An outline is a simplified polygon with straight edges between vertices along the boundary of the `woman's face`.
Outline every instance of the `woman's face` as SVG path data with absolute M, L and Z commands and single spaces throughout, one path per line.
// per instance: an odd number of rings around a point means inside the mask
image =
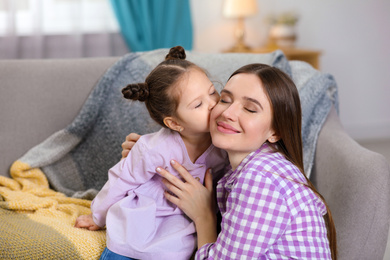
M 277 138 L 271 126 L 272 118 L 272 110 L 270 102 L 264 91 L 262 81 L 254 74 L 241 73 L 234 76 L 228 81 L 225 87 L 221 92 L 220 100 L 211 112 L 210 121 L 210 131 L 214 145 L 227 151 L 229 155 L 234 154 L 238 155 L 244 158 L 251 152 L 256 150 L 267 140 L 274 142 L 272 138 Z

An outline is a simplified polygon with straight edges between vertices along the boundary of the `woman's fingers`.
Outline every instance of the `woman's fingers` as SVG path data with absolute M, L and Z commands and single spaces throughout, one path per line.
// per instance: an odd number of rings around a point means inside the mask
M 166 191 L 164 194 L 165 198 L 172 203 L 180 207 L 180 205 L 179 205 L 181 200 L 177 197 Z
M 180 164 L 176 161 L 174 160 L 170 160 L 171 164 L 176 171 L 182 176 L 185 181 L 190 183 L 197 182 L 198 182 L 187 170 L 186 168 L 185 168 Z
M 202 219 L 206 216 L 213 215 L 215 207 L 214 205 L 213 186 L 212 176 L 210 170 L 207 171 L 205 178 L 205 183 L 206 187 L 192 176 L 184 167 L 175 161 L 172 161 L 172 165 L 180 174 L 185 181 L 184 182 L 180 179 L 161 167 L 157 167 L 156 171 L 158 172 L 163 179 L 162 180 L 168 191 L 166 191 L 164 195 L 167 200 L 176 205 L 192 220 Z
M 182 190 L 177 187 L 167 180 L 165 179 L 162 180 L 162 181 L 164 184 L 168 189 L 169 191 L 170 189 L 171 193 L 176 194 L 174 195 L 179 196 Z
M 170 186 L 168 187 L 169 183 L 173 185 L 181 190 L 185 189 L 185 183 L 187 183 L 192 184 L 196 186 L 199 185 L 203 186 L 203 184 L 201 183 L 196 179 L 180 164 L 176 161 L 175 160 L 171 160 L 171 164 L 176 171 L 183 177 L 184 181 L 171 174 L 170 172 L 165 169 L 161 167 L 157 167 L 156 170 L 167 182 L 164 182 L 167 187 L 176 194 L 177 190 L 172 190 Z M 213 183 L 212 178 L 211 169 L 208 169 L 205 176 L 205 184 L 207 189 L 211 191 L 212 191 L 213 187 Z
M 130 133 L 127 137 L 126 135 L 126 140 L 128 141 L 137 142 L 138 140 L 141 136 L 141 135 L 134 133 Z
M 167 181 L 166 185 L 172 184 L 173 185 L 180 189 L 181 188 L 183 187 L 184 182 L 175 176 L 170 173 L 170 172 L 161 167 L 157 167 L 156 170 L 160 175 L 162 177 Z
M 141 136 L 135 133 L 130 133 L 132 134 L 127 135 L 125 140 L 126 141 L 122 143 L 121 146 L 123 150 L 122 151 L 122 158 L 126 158 L 128 155 L 128 154 L 133 147 L 134 145 L 138 140 Z
M 122 159 L 127 157 L 128 156 L 129 150 L 122 150 Z
M 180 199 L 182 193 L 182 189 L 184 188 L 185 183 L 169 172 L 161 167 L 159 167 L 155 170 L 163 177 L 163 182 L 169 191 L 170 192 L 166 191 L 164 194 L 165 198 L 172 203 L 180 207 L 181 200 Z
M 207 170 L 205 174 L 205 178 L 204 183 L 205 181 L 205 187 L 211 192 L 213 192 L 213 181 L 212 172 L 211 168 Z

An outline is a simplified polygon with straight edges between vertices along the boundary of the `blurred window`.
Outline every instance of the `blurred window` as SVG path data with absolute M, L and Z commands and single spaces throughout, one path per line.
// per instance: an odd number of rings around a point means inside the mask
M 0 0 L 0 35 L 16 35 L 20 36 L 37 34 L 50 35 L 57 35 L 81 33 L 119 32 L 119 28 L 109 1 L 107 0 Z

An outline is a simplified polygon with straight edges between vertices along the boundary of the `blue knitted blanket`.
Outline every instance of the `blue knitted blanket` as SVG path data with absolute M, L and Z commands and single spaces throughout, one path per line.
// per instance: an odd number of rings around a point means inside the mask
M 55 133 L 40 144 L 34 147 L 18 160 L 27 164 L 32 168 L 40 168 L 45 174 L 49 181 L 52 188 L 67 195 L 79 198 L 92 199 L 107 180 L 107 172 L 121 157 L 121 144 L 128 133 L 135 132 L 141 134 L 157 131 L 160 127 L 151 120 L 143 103 L 137 102 L 130 102 L 122 97 L 121 88 L 132 82 L 141 82 L 155 66 L 163 60 L 169 50 L 164 49 L 147 52 L 131 53 L 124 56 L 106 72 L 97 84 L 73 122 L 64 129 Z M 238 54 L 228 53 L 212 54 L 188 52 L 187 59 L 199 65 L 208 71 L 213 82 L 220 82 L 216 86 L 220 90 L 232 72 L 241 66 L 251 63 L 264 63 L 280 68 L 291 76 L 295 82 L 300 92 L 303 114 L 303 122 L 302 127 L 304 154 L 304 162 L 306 174 L 310 175 L 313 162 L 318 135 L 332 105 L 338 108 L 337 86 L 332 76 L 318 72 L 306 63 L 295 61 L 289 62 L 280 50 L 269 54 Z

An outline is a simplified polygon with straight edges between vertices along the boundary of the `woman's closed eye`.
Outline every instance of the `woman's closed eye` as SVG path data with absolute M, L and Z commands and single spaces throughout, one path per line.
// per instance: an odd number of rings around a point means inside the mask
M 257 110 L 255 110 L 248 108 L 244 108 L 245 110 L 251 113 L 257 113 Z
M 231 103 L 232 99 L 231 101 L 231 98 L 225 95 L 222 95 L 220 98 L 219 102 L 222 103 Z
M 259 110 L 259 108 L 257 104 L 251 101 L 248 101 L 243 104 L 244 111 L 245 110 L 250 113 L 257 113 Z

